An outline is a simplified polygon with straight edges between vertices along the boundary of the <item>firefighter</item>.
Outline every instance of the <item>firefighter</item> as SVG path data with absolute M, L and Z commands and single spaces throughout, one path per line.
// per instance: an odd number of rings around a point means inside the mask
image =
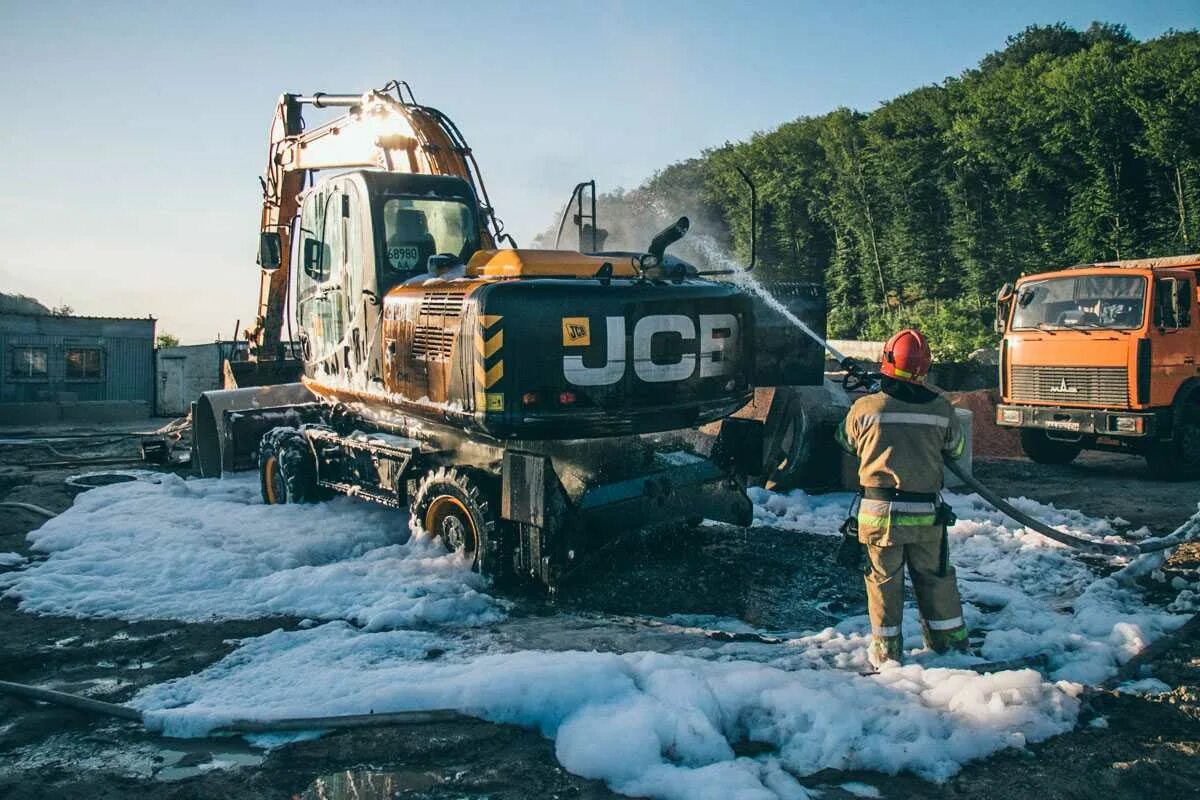
M 923 385 L 931 365 L 931 353 L 925 337 L 918 330 L 906 329 L 895 334 L 884 346 L 880 392 L 861 397 L 854 403 L 836 434 L 842 448 L 859 458 L 859 494 L 843 529 L 844 537 L 838 558 L 844 564 L 863 566 L 872 632 L 868 660 L 877 668 L 890 661 L 901 662 L 905 564 L 908 571 L 919 608 L 926 646 L 939 653 L 967 649 L 968 641 L 954 569 L 949 560 L 946 528 L 955 521 L 938 493 L 943 483 L 943 456 L 958 458 L 966 443 L 950 401 Z

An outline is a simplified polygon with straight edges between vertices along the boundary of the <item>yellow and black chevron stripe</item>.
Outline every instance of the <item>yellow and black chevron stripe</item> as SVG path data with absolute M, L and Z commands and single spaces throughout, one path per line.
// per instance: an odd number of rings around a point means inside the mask
M 493 412 L 504 410 L 504 396 L 498 385 L 504 376 L 502 315 L 484 315 L 479 316 L 480 326 L 476 338 L 475 382 L 476 410 Z

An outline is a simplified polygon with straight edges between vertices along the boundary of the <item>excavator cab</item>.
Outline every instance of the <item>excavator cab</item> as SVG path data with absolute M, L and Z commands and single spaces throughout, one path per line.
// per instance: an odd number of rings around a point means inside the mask
M 323 179 L 304 194 L 293 239 L 299 262 L 295 264 L 297 334 L 307 375 L 357 373 L 359 364 L 367 363 L 367 378 L 381 380 L 382 358 L 377 337 L 385 295 L 397 286 L 460 274 L 481 244 L 478 202 L 468 182 L 456 177 L 360 170 Z

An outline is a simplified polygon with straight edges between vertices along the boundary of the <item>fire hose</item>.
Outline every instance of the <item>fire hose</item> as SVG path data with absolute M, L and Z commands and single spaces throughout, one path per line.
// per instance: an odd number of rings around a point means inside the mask
M 1200 510 L 1168 536 L 1151 539 L 1136 543 L 1122 543 L 1104 542 L 1078 537 L 1058 530 L 1016 508 L 999 495 L 969 475 L 950 458 L 945 458 L 947 468 L 988 503 L 1001 512 L 1030 529 L 1054 541 L 1085 552 L 1108 555 L 1135 556 L 1169 549 L 1193 538 L 1200 530 Z
M 994 508 L 1028 528 L 1056 542 L 1084 552 L 1104 555 L 1135 556 L 1169 549 L 1193 538 L 1200 532 L 1200 510 L 1170 535 L 1134 543 L 1101 542 L 1072 535 L 1056 529 L 1017 508 L 998 494 L 981 483 L 956 464 L 953 459 L 945 457 L 946 468 Z M 834 358 L 845 372 L 841 385 L 848 392 L 863 390 L 870 392 L 880 391 L 879 376 L 866 370 L 853 359 L 840 353 L 823 338 L 799 319 L 792 317 L 793 323 Z

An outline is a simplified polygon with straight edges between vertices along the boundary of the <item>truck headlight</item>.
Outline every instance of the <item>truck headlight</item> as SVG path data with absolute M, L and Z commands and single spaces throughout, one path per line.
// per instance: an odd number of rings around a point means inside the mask
M 1144 420 L 1142 417 L 1122 416 L 1115 417 L 1113 429 L 1118 432 L 1131 433 L 1142 433 L 1144 430 Z
M 999 408 L 997 411 L 997 424 L 1004 424 L 1017 425 L 1021 423 L 1021 413 L 1020 409 L 1010 408 Z

